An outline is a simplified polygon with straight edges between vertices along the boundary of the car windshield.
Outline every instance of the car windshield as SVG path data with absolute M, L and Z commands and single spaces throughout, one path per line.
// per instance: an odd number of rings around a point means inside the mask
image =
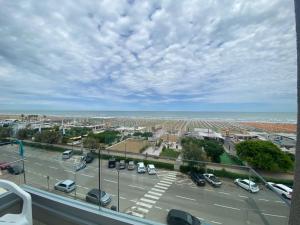
M 193 224 L 193 220 L 191 215 L 187 214 L 187 220 L 189 224 Z
M 212 181 L 219 182 L 219 179 L 217 177 L 213 176 L 210 177 L 210 178 Z

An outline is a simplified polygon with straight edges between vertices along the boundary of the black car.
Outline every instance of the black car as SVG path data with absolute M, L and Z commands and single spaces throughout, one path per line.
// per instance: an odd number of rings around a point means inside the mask
M 167 217 L 167 224 L 170 225 L 201 225 L 201 224 L 200 220 L 188 213 L 180 210 L 175 209 L 171 209 L 168 214 Z
M 125 160 L 120 160 L 119 165 L 119 169 L 125 169 L 126 168 L 126 164 Z
M 100 200 L 100 204 L 103 206 L 104 206 L 108 205 L 111 201 L 112 199 L 111 195 L 107 193 L 104 191 L 99 191 L 99 189 L 93 189 L 89 191 L 86 196 L 86 201 L 91 203 L 99 205 L 99 196 L 101 196 Z
M 94 157 L 93 153 L 87 153 L 86 157 L 85 158 L 86 163 L 92 163 L 93 159 L 94 161 Z
M 115 168 L 116 166 L 116 159 L 114 158 L 112 158 L 108 160 L 108 168 Z
M 204 175 L 199 173 L 193 172 L 190 174 L 192 180 L 199 186 L 204 186 L 205 184 L 205 179 Z
M 23 167 L 22 167 L 18 165 L 10 165 L 7 169 L 10 174 L 18 175 L 24 172 L 24 171 Z

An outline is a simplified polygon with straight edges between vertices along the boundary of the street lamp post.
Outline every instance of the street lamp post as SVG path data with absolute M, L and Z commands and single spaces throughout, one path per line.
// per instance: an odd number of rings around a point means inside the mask
M 116 166 L 117 171 L 118 175 L 118 213 L 120 210 L 120 199 L 119 184 L 119 161 Z

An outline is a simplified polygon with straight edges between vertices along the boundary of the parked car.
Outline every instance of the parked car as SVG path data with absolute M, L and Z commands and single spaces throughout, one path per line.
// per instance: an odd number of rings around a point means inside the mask
M 187 212 L 180 210 L 175 209 L 171 209 L 168 213 L 167 218 L 167 224 L 170 225 L 201 225 L 201 221 L 197 218 L 193 216 Z
M 0 168 L 1 170 L 5 170 L 8 169 L 9 165 L 9 163 L 7 162 L 0 162 Z
M 62 159 L 65 159 L 63 160 L 71 158 L 73 154 L 73 151 L 71 150 L 66 150 L 68 151 L 64 151 L 62 154 Z
M 86 158 L 85 159 L 86 163 L 92 163 L 94 159 L 94 157 L 93 153 L 87 153 Z
M 134 161 L 129 161 L 127 167 L 128 170 L 134 170 L 135 168 L 135 166 Z
M 112 158 L 108 160 L 108 168 L 115 168 L 116 166 L 116 159 L 114 158 Z
M 291 188 L 287 186 L 282 184 L 278 184 L 270 182 L 267 182 L 267 185 L 272 186 L 276 192 L 283 196 L 284 198 L 291 199 L 293 191 L 293 189 L 291 189 Z M 269 188 L 272 190 L 270 187 Z
M 252 192 L 250 193 L 255 193 L 259 191 L 259 186 L 258 188 L 257 184 L 252 181 L 248 179 L 242 179 L 238 178 L 234 180 L 234 183 L 248 191 Z
M 55 184 L 54 189 L 57 190 L 62 191 L 67 193 L 71 192 L 76 189 L 76 186 L 74 181 L 70 180 L 65 180 L 61 181 Z
M 112 199 L 111 195 L 105 192 L 98 189 L 93 189 L 89 191 L 86 196 L 86 201 L 91 203 L 99 205 L 99 197 L 101 196 L 100 200 L 100 204 L 103 206 L 105 206 L 109 204 L 112 200 Z
M 148 164 L 147 167 L 147 171 L 149 175 L 156 175 L 156 169 L 154 165 L 152 164 Z
M 80 164 L 75 165 L 75 170 L 78 171 L 86 167 L 86 161 L 84 160 L 79 163 Z
M 138 164 L 137 162 L 137 172 L 140 173 L 145 173 L 146 171 L 145 166 L 143 162 L 139 162 Z
M 126 164 L 125 160 L 120 160 L 119 165 L 119 169 L 125 169 L 126 168 Z
M 217 178 L 214 174 L 204 173 L 203 175 L 206 181 L 210 184 L 215 187 L 218 187 L 222 185 L 222 182 L 218 179 L 220 178 Z
M 193 180 L 196 185 L 200 186 L 204 186 L 205 184 L 205 179 L 204 175 L 199 173 L 193 172 L 191 172 L 190 176 L 192 180 Z
M 24 172 L 24 170 L 22 166 L 16 165 L 9 165 L 7 168 L 7 169 L 10 174 L 18 175 Z

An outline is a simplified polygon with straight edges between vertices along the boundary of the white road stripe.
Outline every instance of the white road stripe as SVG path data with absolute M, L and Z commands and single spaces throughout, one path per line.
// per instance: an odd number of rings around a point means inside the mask
M 152 208 L 152 205 L 141 202 L 137 202 L 136 204 L 147 208 Z
M 77 185 L 75 186 L 82 188 L 83 188 L 87 190 L 90 188 L 88 188 L 83 186 Z
M 281 201 L 274 201 L 277 203 L 281 203 L 285 204 L 285 202 Z
M 143 195 L 148 198 L 150 198 L 154 199 L 159 200 L 160 197 L 155 196 L 147 194 Z
M 163 190 L 155 188 L 150 189 L 154 191 L 163 192 L 164 194 L 165 190 Z
M 105 181 L 113 183 L 117 183 L 117 182 L 112 180 L 104 179 Z
M 133 185 L 128 185 L 129 187 L 138 188 L 144 190 L 145 190 L 145 188 Z
M 168 178 L 164 178 L 163 180 L 174 182 L 176 179 L 177 178 L 172 179 Z
M 172 182 L 161 180 L 160 183 L 163 183 L 170 184 L 171 186 Z
M 257 200 L 268 202 L 270 200 L 264 199 L 259 199 Z
M 229 193 L 223 192 L 219 192 L 220 194 L 229 195 L 231 194 Z
M 157 185 L 163 186 L 170 187 L 170 184 L 161 183 L 157 183 Z
M 198 219 L 204 221 L 204 219 L 199 217 L 197 217 Z
M 158 209 L 163 209 L 161 207 L 155 206 L 154 207 Z
M 149 191 L 148 193 L 153 195 L 162 196 L 162 194 L 160 193 Z
M 240 210 L 239 208 L 236 208 L 228 206 L 221 205 L 217 204 L 213 204 L 216 206 L 217 206 L 230 209 L 241 211 Z
M 78 174 L 80 175 L 93 178 L 94 176 L 86 174 Z M 117 183 L 117 182 L 116 181 L 116 183 Z
M 180 196 L 176 195 L 176 197 L 188 200 L 195 201 L 197 200 L 190 198 L 187 197 L 181 196 Z
M 74 174 L 74 171 L 66 170 L 63 171 Z
M 142 218 L 145 217 L 143 215 L 135 212 L 130 212 L 131 215 Z
M 239 197 L 244 198 L 249 198 L 247 196 L 239 195 Z
M 146 202 L 151 204 L 155 204 L 156 202 L 156 201 L 144 198 L 140 198 L 140 201 Z
M 137 211 L 145 213 L 148 213 L 149 211 L 150 210 L 146 209 L 140 207 L 135 208 L 137 209 Z
M 160 185 L 156 185 L 153 187 L 162 189 L 167 190 L 168 188 L 169 187 L 158 186 Z
M 208 191 L 214 191 L 212 189 L 208 189 L 206 188 L 203 190 Z
M 215 221 L 209 221 L 212 223 L 218 224 L 222 224 L 222 223 Z
M 120 199 L 124 199 L 125 200 L 127 198 L 120 196 Z
M 276 215 L 272 214 L 262 213 L 263 215 L 276 217 L 283 218 L 288 218 L 286 216 Z

